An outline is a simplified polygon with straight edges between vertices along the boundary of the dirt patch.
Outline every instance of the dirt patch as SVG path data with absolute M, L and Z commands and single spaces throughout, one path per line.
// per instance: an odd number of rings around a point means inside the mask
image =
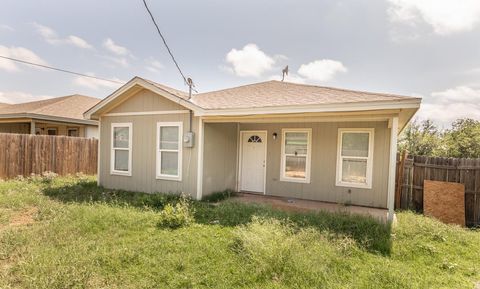
M 18 227 L 27 226 L 34 223 L 35 222 L 34 218 L 35 216 L 38 212 L 38 208 L 34 207 L 30 207 L 19 211 L 12 212 L 8 223 L 3 225 L 4 226 L 0 225 L 0 230 L 12 227 Z
M 32 207 L 13 215 L 10 221 L 10 225 L 13 226 L 25 226 L 34 223 L 34 217 L 38 212 L 38 208 L 34 207 Z

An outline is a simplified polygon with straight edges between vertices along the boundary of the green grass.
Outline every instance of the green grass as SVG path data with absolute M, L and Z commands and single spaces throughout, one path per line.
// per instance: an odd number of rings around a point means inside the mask
M 179 202 L 177 196 L 157 194 L 153 195 L 107 190 L 97 187 L 94 178 L 84 176 L 77 178 L 31 179 L 0 182 L 0 288 L 473 288 L 475 283 L 480 280 L 480 232 L 442 224 L 432 219 L 408 212 L 398 213 L 398 224 L 393 230 L 369 218 L 339 214 L 317 213 L 286 213 L 266 206 L 235 203 L 228 200 L 219 204 L 208 202 L 192 202 L 195 224 L 175 229 L 158 227 L 159 213 L 166 204 Z M 15 224 L 21 215 L 28 222 Z M 35 212 L 29 223 L 26 212 Z

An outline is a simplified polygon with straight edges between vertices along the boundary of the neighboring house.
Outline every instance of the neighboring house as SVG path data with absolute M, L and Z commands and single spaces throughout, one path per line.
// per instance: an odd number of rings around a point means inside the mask
M 141 78 L 136 77 L 86 112 L 84 117 L 100 121 L 100 147 L 98 183 L 104 187 L 146 192 L 185 192 L 198 199 L 209 194 L 227 189 L 271 195 L 382 208 L 389 208 L 392 219 L 393 213 L 397 136 L 419 108 L 422 99 L 395 95 L 364 92 L 275 81 L 264 82 L 211 92 L 195 94 L 189 99 L 188 94 Z
M 88 120 L 83 117 L 83 112 L 98 103 L 101 99 L 80 95 L 70 95 L 61 97 L 38 101 L 15 104 L 10 104 L 0 103 L 0 133 L 7 133 L 31 134 L 44 135 L 58 135 L 93 138 L 98 138 L 98 122 L 93 120 Z

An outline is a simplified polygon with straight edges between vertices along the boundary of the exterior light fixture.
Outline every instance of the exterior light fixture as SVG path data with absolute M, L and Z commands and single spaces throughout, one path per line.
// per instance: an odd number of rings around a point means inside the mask
M 277 133 L 275 132 L 271 135 L 273 136 L 273 140 L 276 140 L 277 136 Z

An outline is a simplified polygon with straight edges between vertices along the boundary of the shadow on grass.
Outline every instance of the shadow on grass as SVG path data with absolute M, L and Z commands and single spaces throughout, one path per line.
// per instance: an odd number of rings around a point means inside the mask
M 215 224 L 232 227 L 249 223 L 254 215 L 267 218 L 288 219 L 300 227 L 312 227 L 322 231 L 348 236 L 356 240 L 359 245 L 369 251 L 389 256 L 391 249 L 391 226 L 380 223 L 372 217 L 361 216 L 344 213 L 316 212 L 298 213 L 281 211 L 266 205 L 248 204 L 230 201 L 218 203 L 214 203 L 207 201 L 193 201 L 192 205 L 195 212 L 195 219 L 198 224 Z M 105 203 L 120 206 L 127 206 L 160 210 L 168 203 L 174 204 L 179 201 L 179 196 L 172 194 L 151 194 L 107 189 L 97 186 L 96 182 L 90 179 L 73 182 L 59 183 L 52 182 L 43 186 L 43 194 L 53 199 L 67 203 L 73 202 L 82 203 Z

